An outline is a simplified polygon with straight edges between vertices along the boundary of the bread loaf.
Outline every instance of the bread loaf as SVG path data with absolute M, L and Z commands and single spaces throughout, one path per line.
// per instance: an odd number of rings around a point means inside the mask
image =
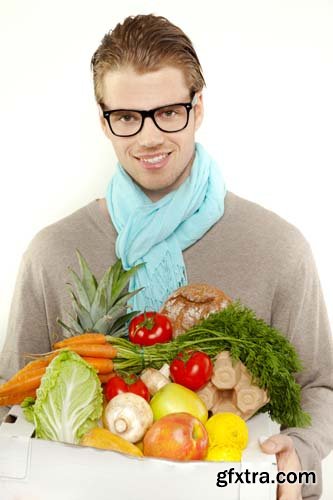
M 173 338 L 183 333 L 213 312 L 216 312 L 223 309 L 231 303 L 231 299 L 221 290 L 213 286 L 206 284 L 192 284 L 177 289 L 165 302 L 161 308 L 160 313 L 167 315 L 172 323 L 173 329 Z

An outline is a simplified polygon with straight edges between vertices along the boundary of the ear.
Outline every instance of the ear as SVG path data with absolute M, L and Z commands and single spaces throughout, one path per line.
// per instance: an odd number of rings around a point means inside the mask
M 201 124 L 204 116 L 204 112 L 203 95 L 202 91 L 197 94 L 197 103 L 194 108 L 195 124 L 195 131 L 197 131 Z

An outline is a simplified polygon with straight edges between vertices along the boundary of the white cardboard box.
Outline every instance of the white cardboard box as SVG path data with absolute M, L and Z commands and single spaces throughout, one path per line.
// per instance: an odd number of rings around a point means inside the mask
M 252 472 L 266 473 L 264 481 L 270 473 L 270 480 L 274 480 L 276 472 L 275 456 L 262 453 L 258 444 L 258 437 L 262 435 L 268 436 L 278 432 L 278 426 L 271 421 L 267 414 L 259 414 L 248 421 L 249 433 L 249 444 L 243 455 L 243 462 L 207 462 L 203 461 L 179 462 L 168 460 L 148 458 L 137 458 L 110 451 L 64 444 L 32 438 L 33 426 L 24 420 L 20 406 L 14 406 L 0 428 L 0 500 L 189 500 L 276 500 L 276 483 L 259 483 L 258 475 L 255 483 L 250 484 L 246 481 L 246 477 L 252 480 Z M 218 474 L 233 468 L 232 483 L 227 483 L 229 476 L 225 476 L 226 486 L 217 487 Z M 243 473 L 237 477 L 236 473 Z

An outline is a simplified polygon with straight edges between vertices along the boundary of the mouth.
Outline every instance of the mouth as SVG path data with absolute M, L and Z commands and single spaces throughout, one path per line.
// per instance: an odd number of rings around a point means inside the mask
M 171 152 L 167 153 L 161 153 L 147 154 L 139 157 L 135 156 L 135 158 L 140 164 L 143 168 L 151 170 L 152 169 L 158 169 L 164 167 L 168 162 Z

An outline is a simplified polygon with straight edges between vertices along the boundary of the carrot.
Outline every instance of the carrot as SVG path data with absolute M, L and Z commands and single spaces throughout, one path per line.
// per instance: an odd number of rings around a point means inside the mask
M 78 345 L 70 345 L 65 348 L 75 352 L 81 356 L 86 356 L 96 358 L 108 358 L 110 359 L 116 357 L 117 350 L 110 344 L 101 345 L 103 344 L 82 344 Z
M 86 333 L 68 338 L 57 342 L 53 344 L 52 348 L 57 349 L 69 346 L 75 344 L 75 345 L 82 344 L 106 344 L 107 342 L 104 334 L 96 333 Z
M 46 367 L 42 367 L 23 374 L 20 378 L 11 379 L 0 386 L 0 396 L 4 396 L 10 394 L 14 395 L 16 392 L 16 394 L 33 390 L 38 388 L 40 384 L 42 376 L 45 375 Z
M 51 354 L 39 357 L 39 358 L 34 360 L 30 362 L 15 374 L 13 376 L 10 380 L 20 380 L 22 376 L 26 376 L 28 372 L 32 371 L 36 369 L 41 368 L 48 366 L 48 365 L 53 358 L 59 354 L 58 352 L 52 352 Z
M 96 371 L 100 374 L 107 374 L 113 371 L 113 364 L 112 360 L 104 358 L 96 358 L 92 357 L 82 356 L 83 359 L 96 369 Z
M 36 390 L 39 386 L 42 378 L 46 371 L 46 369 L 52 359 L 58 355 L 64 348 L 61 348 L 29 363 L 15 374 L 12 378 L 0 386 L 0 400 L 12 400 L 9 398 L 20 398 L 20 395 Z M 100 344 L 79 344 L 66 346 L 66 348 L 75 352 L 83 358 L 87 362 L 96 369 L 99 375 L 104 375 L 102 383 L 105 383 L 111 377 L 113 369 L 113 363 L 110 358 L 116 357 L 116 349 L 105 342 L 105 338 L 103 334 L 88 334 L 99 337 L 99 342 L 103 336 L 104 345 Z M 1 406 L 6 403 L 0 403 Z M 16 403 L 7 403 L 11 405 Z
M 104 384 L 108 382 L 109 380 L 115 376 L 115 372 L 111 372 L 111 373 L 102 374 L 98 374 L 98 376 L 100 380 L 101 383 Z
M 0 396 L 0 406 L 11 406 L 17 404 L 21 404 L 26 397 L 36 397 L 36 390 L 30 390 L 28 391 L 15 393 L 3 396 Z

